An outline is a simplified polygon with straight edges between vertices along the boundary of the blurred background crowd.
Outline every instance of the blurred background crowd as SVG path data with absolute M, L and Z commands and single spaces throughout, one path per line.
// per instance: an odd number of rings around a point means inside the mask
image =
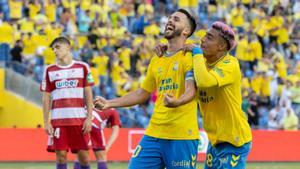
M 145 75 L 149 61 L 154 54 L 153 49 L 155 44 L 167 42 L 162 36 L 169 14 L 180 8 L 188 9 L 197 19 L 198 26 L 194 34 L 187 42 L 199 44 L 207 29 L 214 21 L 221 20 L 232 26 L 236 32 L 238 44 L 231 54 L 239 59 L 243 74 L 242 85 L 243 102 L 242 107 L 248 118 L 249 123 L 253 128 L 277 130 L 277 129 L 294 130 L 299 129 L 300 105 L 300 0 L 159 0 L 0 0 L 0 59 L 8 67 L 21 74 L 38 82 L 42 80 L 42 73 L 46 65 L 55 63 L 55 56 L 49 45 L 54 38 L 60 35 L 66 36 L 72 40 L 72 53 L 75 60 L 81 60 L 90 64 L 95 83 L 93 90 L 95 96 L 99 95 L 109 98 L 118 97 L 138 88 Z M 143 105 L 127 108 L 119 109 L 122 123 L 124 127 L 146 127 L 151 116 L 156 95 L 155 91 L 149 100 Z M 199 114 L 199 122 L 201 126 L 202 121 Z

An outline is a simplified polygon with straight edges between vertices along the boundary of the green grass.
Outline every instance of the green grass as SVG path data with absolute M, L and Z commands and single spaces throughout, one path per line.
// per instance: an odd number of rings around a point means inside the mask
M 41 162 L 33 163 L 21 163 L 1 162 L 0 165 L 0 169 L 55 169 L 55 164 L 53 163 L 39 163 Z M 247 169 L 299 169 L 300 167 L 300 162 L 298 163 L 279 163 L 275 162 L 277 163 L 248 163 L 247 165 Z M 108 168 L 111 169 L 127 169 L 127 163 L 120 163 L 110 162 L 112 163 L 108 163 Z M 198 165 L 198 169 L 202 169 L 203 167 L 203 163 L 199 163 Z M 92 163 L 91 169 L 95 169 L 96 168 L 96 164 L 94 163 Z M 69 169 L 72 169 L 73 165 L 71 164 L 69 164 Z

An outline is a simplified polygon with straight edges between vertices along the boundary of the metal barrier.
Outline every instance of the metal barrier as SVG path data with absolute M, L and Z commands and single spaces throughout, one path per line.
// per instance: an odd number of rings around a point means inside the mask
M 9 68 L 6 68 L 5 85 L 5 89 L 12 92 L 17 94 L 25 98 L 25 99 L 34 103 L 41 106 L 42 104 L 42 98 L 41 93 L 39 90 L 39 84 L 31 78 L 29 78 L 21 74 L 20 74 Z

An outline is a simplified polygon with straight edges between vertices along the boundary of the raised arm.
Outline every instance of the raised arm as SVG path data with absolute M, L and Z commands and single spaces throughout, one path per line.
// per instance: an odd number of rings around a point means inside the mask
M 218 82 L 214 75 L 207 70 L 206 65 L 204 58 L 201 54 L 201 49 L 198 47 L 194 47 L 192 51 L 193 55 L 193 61 L 194 75 L 196 82 L 198 88 L 207 88 L 215 86 L 219 85 L 218 84 Z

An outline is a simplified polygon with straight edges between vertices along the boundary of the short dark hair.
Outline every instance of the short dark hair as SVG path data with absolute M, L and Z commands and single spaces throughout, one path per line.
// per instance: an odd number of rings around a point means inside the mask
M 195 18 L 186 10 L 184 9 L 178 9 L 177 12 L 180 12 L 186 15 L 188 19 L 189 23 L 191 27 L 191 31 L 189 35 L 188 34 L 188 38 L 193 34 L 197 26 Z
M 54 45 L 54 44 L 58 43 L 62 43 L 70 45 L 70 43 L 69 39 L 63 36 L 62 36 L 55 38 L 51 43 L 50 45 L 51 49 Z

